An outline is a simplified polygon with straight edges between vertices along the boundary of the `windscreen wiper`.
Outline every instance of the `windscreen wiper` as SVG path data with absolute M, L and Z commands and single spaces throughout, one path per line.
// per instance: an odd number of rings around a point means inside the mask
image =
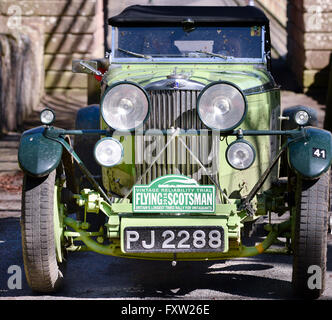
M 147 59 L 152 59 L 152 57 L 147 55 L 141 54 L 126 50 L 121 48 L 116 48 L 120 51 L 128 54 L 131 55 L 142 58 Z
M 235 58 L 232 56 L 227 56 L 220 54 L 215 53 L 206 51 L 197 51 L 195 52 L 201 53 L 212 56 L 219 57 L 225 59 L 225 60 Z

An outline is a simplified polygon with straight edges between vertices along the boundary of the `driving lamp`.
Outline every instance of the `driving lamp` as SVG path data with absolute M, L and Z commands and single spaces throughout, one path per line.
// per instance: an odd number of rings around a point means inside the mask
M 149 113 L 149 99 L 147 93 L 140 87 L 137 84 L 129 82 L 121 82 L 110 87 L 106 92 L 101 103 L 101 110 L 103 118 L 107 125 L 116 130 L 123 131 L 132 130 L 143 124 Z
M 120 163 L 123 157 L 123 148 L 121 143 L 117 140 L 113 138 L 104 138 L 97 142 L 97 143 L 95 147 L 94 153 L 96 161 L 102 166 L 107 167 L 111 167 L 116 165 Z
M 252 165 L 255 160 L 255 151 L 253 147 L 248 141 L 242 140 L 237 140 L 235 141 L 229 145 L 226 151 L 226 158 L 229 165 L 235 169 L 240 170 L 244 170 L 248 168 Z
M 309 115 L 306 111 L 302 110 L 300 111 L 298 111 L 295 115 L 295 121 L 298 125 L 302 126 L 306 125 L 309 121 Z
M 214 82 L 204 88 L 198 98 L 197 108 L 200 119 L 209 128 L 223 132 L 225 131 L 229 131 L 235 128 L 241 123 L 243 122 L 247 109 L 247 104 L 244 96 L 240 89 L 235 86 L 234 84 L 226 82 Z
M 55 118 L 55 112 L 50 109 L 45 109 L 41 111 L 40 116 L 40 120 L 42 124 L 46 125 L 50 125 L 54 122 Z

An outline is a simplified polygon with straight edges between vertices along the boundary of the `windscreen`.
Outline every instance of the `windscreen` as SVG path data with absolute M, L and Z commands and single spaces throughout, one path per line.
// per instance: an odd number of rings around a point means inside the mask
M 261 59 L 263 54 L 264 32 L 262 26 L 240 27 L 202 27 L 204 26 L 185 30 L 181 27 L 121 27 L 115 28 L 114 57 L 119 58 L 146 57 L 165 57 L 204 58 L 208 57 L 221 58 L 252 58 Z

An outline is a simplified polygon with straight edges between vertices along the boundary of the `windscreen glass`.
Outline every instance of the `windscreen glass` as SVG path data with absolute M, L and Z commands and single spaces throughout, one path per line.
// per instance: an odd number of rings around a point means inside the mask
M 261 26 L 253 26 L 251 27 L 196 27 L 192 29 L 185 29 L 181 27 L 155 27 L 151 28 L 145 27 L 123 27 L 115 28 L 115 38 L 113 51 L 116 58 L 134 58 L 166 57 L 203 58 L 209 57 L 216 58 L 262 58 L 264 38 L 263 35 L 264 31 Z

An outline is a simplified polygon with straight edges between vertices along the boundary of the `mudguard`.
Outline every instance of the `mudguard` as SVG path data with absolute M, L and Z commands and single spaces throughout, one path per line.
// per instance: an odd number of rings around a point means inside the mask
M 56 168 L 59 164 L 61 160 L 63 149 L 61 144 L 53 140 L 46 138 L 44 135 L 45 127 L 37 127 L 32 129 L 31 129 L 24 132 L 21 137 L 18 153 L 18 161 L 20 166 L 23 171 L 33 176 L 40 177 L 46 176 Z
M 310 127 L 305 129 L 306 133 L 306 137 L 300 140 L 293 141 L 289 140 L 288 153 L 288 162 L 292 170 L 293 170 L 305 179 L 313 179 L 317 178 L 327 171 L 330 168 L 332 159 L 332 137 L 330 132 L 322 129 Z

